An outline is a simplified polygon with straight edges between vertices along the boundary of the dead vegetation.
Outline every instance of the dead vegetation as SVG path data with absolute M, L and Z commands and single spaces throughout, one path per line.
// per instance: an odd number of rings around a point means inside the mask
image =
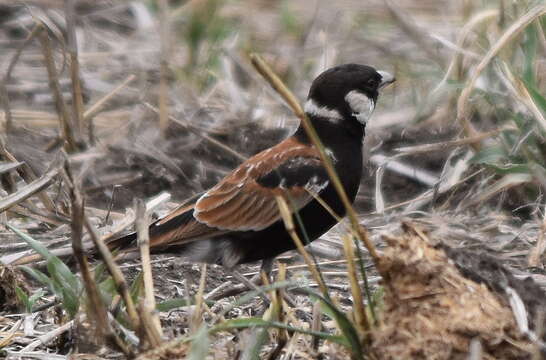
M 0 1 L 0 85 L 2 137 L 0 156 L 2 239 L 0 243 L 0 354 L 9 358 L 65 358 L 74 357 L 160 359 L 186 358 L 241 359 L 361 359 L 540 359 L 544 352 L 544 287 L 546 157 L 544 149 L 546 65 L 545 8 L 542 2 L 470 1 L 280 1 L 193 1 L 121 2 L 74 0 L 70 1 L 24 1 L 25 6 Z M 149 257 L 145 231 L 140 229 L 140 258 L 115 262 L 108 250 L 100 251 L 104 266 L 85 256 L 85 250 L 151 216 L 158 216 L 209 187 L 246 157 L 279 141 L 297 124 L 297 100 L 289 108 L 253 67 L 249 52 L 259 52 L 301 101 L 313 77 L 323 69 L 341 62 L 367 63 L 396 72 L 398 82 L 381 100 L 367 138 L 368 172 L 351 218 L 311 246 L 304 257 L 294 252 L 282 256 L 275 270 L 276 282 L 262 287 L 267 296 L 245 289 L 219 267 L 189 264 L 174 256 Z M 59 260 L 74 252 L 78 271 Z M 255 266 L 241 268 L 245 277 L 257 274 Z M 134 198 L 150 199 L 132 210 Z
M 512 285 L 505 278 L 510 275 L 495 259 L 464 250 L 434 248 L 425 234 L 417 229 L 406 225 L 406 232 L 399 237 L 385 237 L 388 247 L 381 259 L 378 271 L 386 280 L 381 324 L 373 334 L 372 352 L 379 358 L 386 359 L 416 358 L 429 359 L 466 359 L 472 343 L 478 344 L 480 357 L 486 359 L 525 359 L 531 353 L 540 351 L 531 347 L 526 341 L 514 318 L 510 295 L 504 291 Z M 530 288 L 521 293 L 539 295 L 531 302 L 527 302 L 524 307 L 529 314 L 535 314 L 546 305 L 540 288 L 531 282 Z M 519 281 L 512 278 L 513 283 Z

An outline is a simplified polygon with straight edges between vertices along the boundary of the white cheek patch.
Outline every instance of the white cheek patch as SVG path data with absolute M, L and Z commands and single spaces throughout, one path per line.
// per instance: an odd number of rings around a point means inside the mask
M 349 105 L 352 111 L 352 115 L 355 116 L 360 123 L 365 124 L 370 118 L 375 108 L 375 104 L 373 100 L 363 93 L 356 90 L 352 90 L 345 96 L 345 100 Z
M 338 120 L 342 120 L 342 116 L 337 110 L 331 109 L 325 106 L 318 106 L 313 99 L 308 99 L 304 106 L 304 111 L 308 114 L 313 116 L 326 118 L 332 121 L 338 122 Z

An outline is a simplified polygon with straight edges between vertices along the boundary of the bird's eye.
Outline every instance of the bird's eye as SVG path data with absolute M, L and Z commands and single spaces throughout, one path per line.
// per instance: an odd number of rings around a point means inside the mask
M 378 81 L 376 79 L 372 78 L 367 81 L 367 85 L 371 87 L 374 87 L 378 85 Z

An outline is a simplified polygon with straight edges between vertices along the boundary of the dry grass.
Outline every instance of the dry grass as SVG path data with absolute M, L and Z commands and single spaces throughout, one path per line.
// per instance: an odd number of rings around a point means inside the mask
M 122 2 L 76 0 L 68 1 L 26 1 L 27 8 L 0 1 L 1 78 L 0 83 L 2 134 L 0 176 L 2 185 L 0 263 L 0 275 L 0 299 L 23 302 L 20 313 L 0 304 L 0 353 L 9 357 L 66 359 L 68 350 L 101 357 L 250 359 L 358 358 L 371 351 L 371 358 L 506 359 L 539 357 L 544 348 L 543 290 L 546 286 L 544 271 L 544 193 L 546 186 L 544 139 L 546 51 L 543 2 L 524 1 L 354 1 L 196 1 Z M 149 257 L 144 228 L 139 231 L 141 259 L 119 262 L 102 246 L 101 255 L 113 280 L 99 267 L 91 270 L 83 251 L 152 214 L 161 214 L 212 185 L 245 158 L 277 142 L 299 123 L 297 118 L 251 65 L 250 52 L 258 52 L 300 100 L 304 98 L 312 78 L 327 67 L 344 62 L 366 63 L 396 73 L 397 84 L 383 95 L 367 135 L 368 171 L 350 219 L 304 250 L 283 255 L 277 282 L 266 288 L 268 304 L 215 266 L 191 265 L 175 257 Z M 27 296 L 14 296 L 15 264 L 32 263 L 32 269 L 44 269 L 43 256 L 52 279 L 47 293 L 37 291 L 44 286 L 32 281 Z M 70 255 L 73 246 L 82 276 L 82 281 L 49 255 Z M 365 237 L 368 251 L 360 254 L 348 239 L 353 232 Z M 132 211 L 133 198 L 151 198 L 163 190 L 171 193 L 154 199 Z M 61 284 L 74 282 L 84 295 L 73 294 Z M 245 277 L 257 274 L 253 265 L 242 268 Z M 409 218 L 418 226 L 400 227 L 400 221 Z M 33 235 L 23 242 L 12 231 Z M 289 104 L 299 117 L 297 99 Z M 40 250 L 40 256 L 29 250 L 27 243 Z M 369 240 L 358 222 L 368 228 Z M 97 334 L 108 335 L 106 345 Z M 177 306 L 164 304 L 175 298 Z M 310 295 L 308 288 L 322 291 Z

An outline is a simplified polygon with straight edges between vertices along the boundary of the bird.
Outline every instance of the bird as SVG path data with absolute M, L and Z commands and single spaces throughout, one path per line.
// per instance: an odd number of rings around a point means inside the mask
M 315 240 L 332 228 L 338 221 L 314 196 L 321 198 L 335 214 L 341 217 L 345 215 L 345 209 L 321 161 L 318 150 L 313 144 L 301 123 L 293 134 L 278 144 L 251 157 L 192 202 L 184 204 L 164 217 L 152 223 L 149 228 L 150 248 L 153 253 L 181 253 L 191 261 L 223 265 L 227 269 L 234 269 L 237 265 L 262 260 L 262 269 L 267 273 L 271 270 L 273 259 L 280 254 L 296 247 L 285 226 L 275 198 L 281 196 L 288 200 L 301 220 L 301 224 L 296 230 L 302 239 Z M 365 65 L 350 63 L 333 67 L 323 72 L 312 82 L 304 107 L 304 111 L 321 140 L 347 195 L 352 203 L 358 191 L 363 171 L 362 149 L 366 126 L 375 108 L 380 90 L 396 80 L 390 73 Z M 114 249 L 127 249 L 135 245 L 136 234 L 132 233 L 110 241 L 108 245 Z

